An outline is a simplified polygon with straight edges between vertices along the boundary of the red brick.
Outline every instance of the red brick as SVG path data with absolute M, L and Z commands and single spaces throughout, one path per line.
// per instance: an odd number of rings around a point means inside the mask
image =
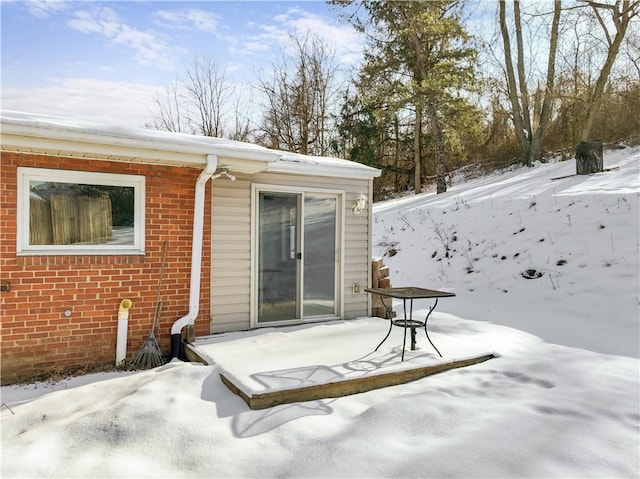
M 2 295 L 0 354 L 3 383 L 19 375 L 39 373 L 51 368 L 69 368 L 114 361 L 117 329 L 117 309 L 121 299 L 128 297 L 134 302 L 130 315 L 129 346 L 137 349 L 147 336 L 155 308 L 155 292 L 162 254 L 162 241 L 169 240 L 170 257 L 165 268 L 165 278 L 172 278 L 173 284 L 162 289 L 164 308 L 158 339 L 164 349 L 169 347 L 170 324 L 188 311 L 188 296 L 194 187 L 200 169 L 160 166 L 3 152 L 0 173 L 0 223 L 3 233 L 0 237 L 0 269 L 10 281 L 12 291 Z M 144 175 L 146 179 L 146 255 L 16 256 L 16 169 L 23 166 Z M 201 335 L 208 332 L 209 301 L 208 288 L 210 262 L 207 239 L 203 253 L 203 291 L 196 329 Z M 205 232 L 210 230 L 210 188 L 206 189 Z M 63 314 L 68 308 L 72 313 L 68 319 Z

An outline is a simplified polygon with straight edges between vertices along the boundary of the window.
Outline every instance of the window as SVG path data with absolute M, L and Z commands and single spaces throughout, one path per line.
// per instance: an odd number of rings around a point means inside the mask
M 17 253 L 24 255 L 39 255 L 122 254 L 144 254 L 144 214 L 145 176 L 98 173 L 74 171 L 18 167 L 18 199 L 17 210 L 18 216 Z

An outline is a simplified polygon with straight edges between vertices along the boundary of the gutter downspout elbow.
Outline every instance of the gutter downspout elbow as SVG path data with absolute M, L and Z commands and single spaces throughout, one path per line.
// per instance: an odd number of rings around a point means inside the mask
M 174 322 L 171 329 L 171 359 L 177 357 L 180 349 L 181 335 L 182 328 L 190 324 L 194 323 L 199 311 L 199 304 L 203 238 L 205 203 L 205 188 L 208 181 L 217 169 L 217 155 L 207 155 L 207 162 L 205 167 L 198 177 L 195 188 L 192 246 L 189 305 L 189 310 L 187 314 Z

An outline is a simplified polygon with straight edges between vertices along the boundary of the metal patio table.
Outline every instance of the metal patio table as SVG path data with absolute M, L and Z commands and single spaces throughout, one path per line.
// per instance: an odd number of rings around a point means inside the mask
M 416 344 L 416 328 L 423 328 L 428 340 L 441 358 L 443 356 L 434 344 L 429 336 L 427 329 L 427 324 L 428 320 L 438 303 L 439 298 L 455 296 L 455 293 L 428 289 L 417 287 L 395 287 L 391 288 L 365 288 L 366 293 L 378 295 L 382 297 L 402 299 L 403 303 L 404 317 L 401 319 L 393 319 L 393 305 L 388 306 L 384 301 L 382 302 L 386 311 L 386 318 L 390 321 L 388 333 L 375 349 L 376 352 L 389 336 L 393 327 L 395 326 L 404 328 L 404 334 L 402 356 L 403 362 L 406 343 L 407 328 L 411 333 L 411 350 L 415 350 Z M 413 319 L 413 299 L 435 299 L 434 304 L 430 308 L 424 321 Z M 409 313 L 407 316 L 407 301 L 409 301 Z

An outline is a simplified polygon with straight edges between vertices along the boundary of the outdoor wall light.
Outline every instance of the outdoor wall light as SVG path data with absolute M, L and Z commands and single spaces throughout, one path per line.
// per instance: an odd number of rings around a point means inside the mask
M 360 195 L 355 202 L 352 207 L 352 212 L 357 215 L 360 214 L 365 209 L 367 201 L 367 197 L 361 193 Z
M 228 168 L 221 168 L 219 173 L 213 175 L 211 179 L 216 179 L 222 177 L 220 176 L 225 176 L 231 180 L 231 181 L 235 181 L 237 179 L 236 178 L 233 174 L 229 173 L 229 172 Z

